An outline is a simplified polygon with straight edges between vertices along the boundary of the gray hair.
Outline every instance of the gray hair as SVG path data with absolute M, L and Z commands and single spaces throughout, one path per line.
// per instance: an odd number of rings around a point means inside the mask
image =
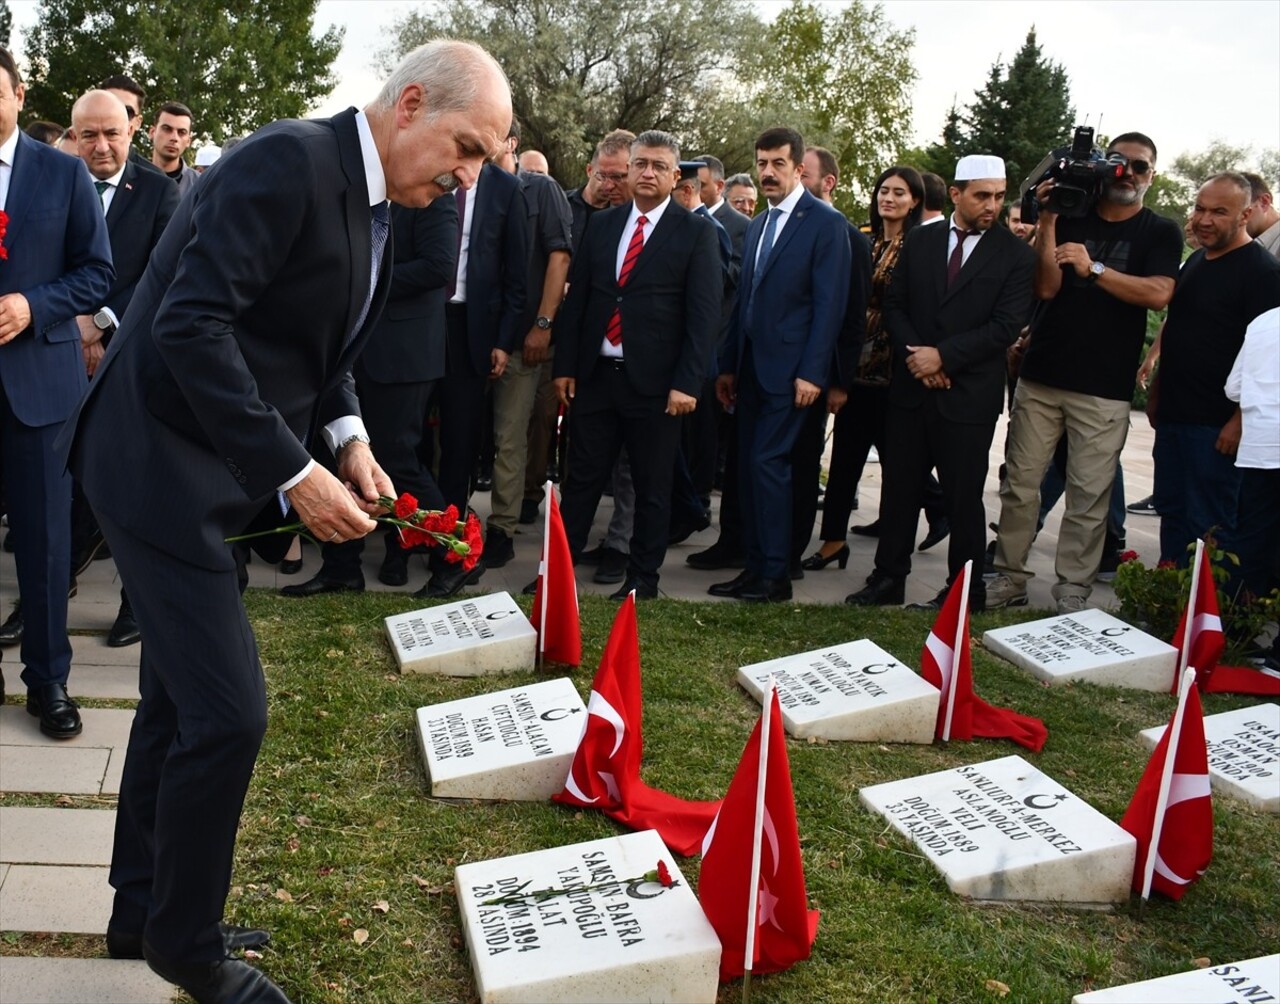
M 658 130 L 648 130 L 636 136 L 631 147 L 633 154 L 637 147 L 661 148 L 669 150 L 673 155 L 677 164 L 680 159 L 680 151 L 679 144 L 675 137 L 669 133 Z
M 392 110 L 405 88 L 413 84 L 419 84 L 429 95 L 430 116 L 466 111 L 473 105 L 486 78 L 493 75 L 507 84 L 507 77 L 499 65 L 480 45 L 456 39 L 435 39 L 409 52 L 394 69 L 374 102 L 375 107 L 384 110 Z
M 751 175 L 747 173 L 738 173 L 726 179 L 726 191 L 731 188 L 738 186 L 746 187 L 755 190 L 756 186 L 754 181 Z

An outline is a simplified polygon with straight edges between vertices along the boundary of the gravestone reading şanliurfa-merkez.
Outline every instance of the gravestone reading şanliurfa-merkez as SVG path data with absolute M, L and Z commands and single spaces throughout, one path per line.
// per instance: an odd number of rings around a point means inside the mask
M 1238 962 L 1212 966 L 1135 983 L 1074 995 L 1071 1004 L 1277 1004 L 1280 1000 L 1280 953 Z

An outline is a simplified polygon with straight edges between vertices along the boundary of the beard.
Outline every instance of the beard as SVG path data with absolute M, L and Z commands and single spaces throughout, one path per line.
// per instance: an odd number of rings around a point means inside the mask
M 442 189 L 444 193 L 448 194 L 454 192 L 459 186 L 459 181 L 451 172 L 437 176 L 432 182 Z
M 1103 185 L 1103 194 L 1107 201 L 1119 205 L 1128 205 L 1141 204 L 1150 185 L 1142 185 L 1134 182 L 1131 189 L 1120 189 L 1116 187 L 1114 182 L 1106 181 Z

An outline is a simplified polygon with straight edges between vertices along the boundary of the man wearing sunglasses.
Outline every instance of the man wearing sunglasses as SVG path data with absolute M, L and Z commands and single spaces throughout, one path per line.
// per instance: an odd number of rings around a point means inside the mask
M 1108 506 L 1128 428 L 1130 404 L 1145 337 L 1147 311 L 1164 309 L 1172 296 L 1181 256 L 1182 236 L 1177 225 L 1142 206 L 1155 174 L 1155 142 L 1133 131 L 1114 138 L 1106 153 L 1119 155 L 1127 163 L 1121 176 L 1104 180 L 1096 205 L 1083 217 L 1069 218 L 1041 209 L 1035 241 L 1037 256 L 1034 291 L 1043 304 L 1034 321 L 1012 407 L 1007 442 L 1007 475 L 1000 492 L 1002 505 L 994 565 L 997 575 L 987 586 L 987 608 L 1026 605 L 1027 555 L 1035 535 L 1042 477 L 1061 437 L 1068 437 L 1066 507 L 1058 539 L 1053 592 L 1059 614 L 1084 610 L 1103 556 Z M 1050 179 L 1037 190 L 1042 208 L 1054 183 Z

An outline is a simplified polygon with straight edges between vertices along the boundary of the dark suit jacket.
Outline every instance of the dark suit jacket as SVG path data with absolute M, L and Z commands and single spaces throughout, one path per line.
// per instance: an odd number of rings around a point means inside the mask
M 854 383 L 866 330 L 866 316 L 871 290 L 872 264 L 871 260 L 872 248 L 870 242 L 857 226 L 850 222 L 848 228 L 851 252 L 851 268 L 848 297 L 843 324 L 837 342 L 835 365 L 831 383 L 849 390 Z
M 806 192 L 802 193 L 789 221 L 775 239 L 756 290 L 750 334 L 746 316 L 755 270 L 757 252 L 769 213 L 765 210 L 752 220 L 744 244 L 744 261 L 734 319 L 720 367 L 722 373 L 737 374 L 749 333 L 757 381 L 766 393 L 792 396 L 796 377 L 825 388 L 830 378 L 837 339 L 844 320 L 851 263 L 847 220 L 837 211 Z
M 382 266 L 367 320 L 350 338 L 371 284 L 370 201 L 353 108 L 330 119 L 274 123 L 253 135 L 230 157 L 211 167 L 179 208 L 157 246 L 126 314 L 83 401 L 64 429 L 61 444 L 93 507 L 138 537 L 190 564 L 217 570 L 234 568 L 231 549 L 223 542 L 275 503 L 276 488 L 302 471 L 321 427 L 339 417 L 359 414 L 350 367 L 387 298 L 392 269 Z
M 939 414 L 950 421 L 969 423 L 994 422 L 1003 407 L 1006 381 L 1006 352 L 1025 322 L 1031 303 L 1035 256 L 1030 247 L 1003 227 L 993 227 L 985 232 L 949 290 L 946 284 L 949 225 L 914 228 L 906 239 L 886 295 L 884 321 L 891 338 L 894 358 L 890 387 L 890 404 L 911 408 L 922 406 L 928 395 L 936 395 Z M 907 345 L 937 347 L 952 385 L 949 390 L 929 390 L 906 369 Z
M 722 201 L 721 205 L 712 215 L 725 229 L 731 240 L 736 258 L 740 266 L 742 260 L 744 239 L 751 222 L 751 218 L 733 208 L 727 201 Z
M 20 291 L 28 300 L 32 317 L 30 327 L 0 349 L 0 380 L 16 417 L 25 425 L 38 428 L 62 421 L 71 413 L 87 382 L 76 316 L 99 310 L 114 277 L 109 241 L 100 202 L 87 169 L 79 158 L 68 156 L 19 132 L 5 210 L 10 220 L 2 243 L 9 257 L 0 261 L 0 295 Z
M 715 227 L 671 200 L 648 238 L 624 287 L 617 286 L 617 253 L 632 206 L 631 202 L 595 213 L 590 219 L 578 253 L 573 257 L 569 293 L 556 323 L 554 376 L 588 380 L 598 361 L 607 326 L 615 308 L 621 310 L 623 347 L 628 380 L 639 395 L 666 397 L 672 388 L 695 397 L 700 394 L 719 320 L 723 281 Z
M 379 383 L 414 383 L 440 379 L 445 372 L 445 287 L 456 270 L 457 209 L 454 198 L 440 198 L 424 209 L 411 209 L 391 204 L 391 215 L 395 244 L 389 296 L 368 343 L 356 361 L 356 372 Z
M 484 166 L 479 177 L 470 232 L 466 281 L 468 342 L 473 367 L 476 375 L 487 375 L 491 370 L 490 352 L 495 346 L 510 354 L 520 349 L 528 329 L 521 324 L 526 295 L 529 235 L 527 207 L 518 177 L 489 162 Z
M 180 198 L 178 187 L 163 174 L 141 170 L 128 161 L 107 212 L 106 219 L 116 277 L 102 306 L 109 307 L 118 320 L 122 320 L 138 282 L 141 278 L 152 251 L 177 208 Z

